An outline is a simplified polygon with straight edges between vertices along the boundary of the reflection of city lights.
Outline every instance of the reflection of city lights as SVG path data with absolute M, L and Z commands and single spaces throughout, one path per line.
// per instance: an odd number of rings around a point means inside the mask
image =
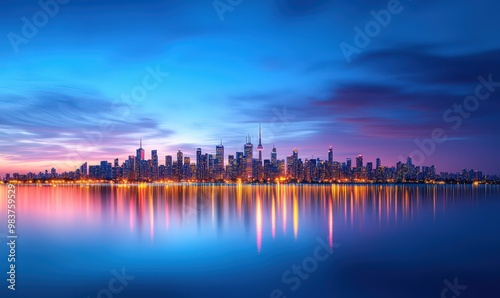
M 256 230 L 257 244 L 257 248 L 259 255 L 261 251 L 262 241 L 262 214 L 261 199 L 259 194 L 257 194 L 256 211 Z
M 272 216 L 271 220 L 272 222 L 272 235 L 273 239 L 275 239 L 276 225 L 276 216 L 275 199 L 273 194 L 272 203 L 272 212 L 271 210 Z
M 333 212 L 332 201 L 330 198 L 328 201 L 328 208 L 329 226 L 329 239 L 330 249 L 333 250 Z
M 399 225 L 408 223 L 422 213 L 435 218 L 456 204 L 458 194 L 467 194 L 467 199 L 460 204 L 476 204 L 479 197 L 491 194 L 483 190 L 484 185 L 470 185 L 453 188 L 430 184 L 422 186 L 339 185 L 331 186 L 296 186 L 284 184 L 277 186 L 199 186 L 195 185 L 183 186 L 172 184 L 167 188 L 163 185 L 128 184 L 120 185 L 74 185 L 53 183 L 47 185 L 19 186 L 18 206 L 24 217 L 43 225 L 54 225 L 54 229 L 77 225 L 92 231 L 117 229 L 117 234 L 124 232 L 153 239 L 157 242 L 166 236 L 179 238 L 230 232 L 238 233 L 249 230 L 256 233 L 256 238 L 249 244 L 260 253 L 268 238 L 276 239 L 277 225 L 281 226 L 286 236 L 288 218 L 293 226 L 293 237 L 298 240 L 299 228 L 303 236 L 313 224 L 319 226 L 317 233 L 328 234 L 330 246 L 334 243 L 334 228 L 344 228 L 342 223 L 367 230 L 395 223 Z M 182 219 L 183 207 L 196 202 L 194 194 L 200 190 L 210 196 L 197 205 L 206 203 L 206 209 L 196 209 L 197 220 Z M 0 212 L 6 213 L 6 196 L 0 196 Z M 55 219 L 48 223 L 47 218 Z M 0 184 L 0 189 L 7 187 Z
M 284 194 L 283 193 L 282 199 L 282 203 L 283 207 L 282 211 L 283 227 L 283 234 L 286 235 L 286 231 L 287 215 L 287 203 L 286 205 L 287 200 Z M 284 193 L 284 190 L 283 191 Z
M 296 195 L 294 192 L 293 207 L 293 218 L 294 236 L 296 240 L 298 236 L 299 222 L 299 209 L 298 200 Z

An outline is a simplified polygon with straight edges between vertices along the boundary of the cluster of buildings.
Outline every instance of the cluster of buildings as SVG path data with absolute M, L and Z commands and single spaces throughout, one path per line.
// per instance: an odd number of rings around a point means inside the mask
M 373 162 L 365 162 L 362 155 L 355 158 L 354 163 L 350 157 L 344 162 L 333 161 L 333 147 L 329 147 L 327 160 L 315 159 L 300 159 L 298 150 L 294 149 L 291 155 L 287 156 L 286 160 L 277 158 L 277 149 L 273 146 L 269 159 L 263 159 L 262 133 L 259 127 L 259 143 L 256 148 L 258 153 L 254 156 L 254 146 L 248 136 L 242 151 L 235 154 L 229 154 L 226 163 L 224 147 L 222 141 L 215 149 L 215 153 L 203 153 L 201 148 L 197 148 L 195 160 L 187 156 L 179 149 L 175 156 L 166 155 L 161 162 L 157 150 L 152 150 L 150 159 L 145 159 L 145 151 L 142 147 L 142 139 L 135 155 L 130 155 L 121 165 L 116 158 L 113 162 L 103 161 L 96 165 L 88 165 L 86 161 L 75 171 L 59 174 L 53 167 L 50 172 L 35 174 L 20 175 L 16 173 L 11 177 L 8 173 L 4 180 L 30 181 L 40 179 L 63 179 L 78 180 L 82 179 L 130 181 L 179 181 L 215 182 L 230 181 L 255 182 L 277 182 L 336 183 L 365 182 L 392 183 L 437 181 L 452 182 L 500 182 L 499 176 L 485 176 L 481 171 L 469 170 L 464 170 L 460 173 L 437 173 L 434 166 L 415 166 L 410 156 L 406 162 L 399 162 L 393 167 L 382 166 L 380 158 Z

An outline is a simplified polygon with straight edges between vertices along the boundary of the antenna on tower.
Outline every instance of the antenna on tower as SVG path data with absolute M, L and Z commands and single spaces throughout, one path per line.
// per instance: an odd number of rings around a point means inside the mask
M 262 131 L 261 128 L 261 123 L 259 123 L 259 145 L 260 147 L 262 143 L 261 142 Z
M 140 138 L 140 148 L 142 148 L 142 138 Z

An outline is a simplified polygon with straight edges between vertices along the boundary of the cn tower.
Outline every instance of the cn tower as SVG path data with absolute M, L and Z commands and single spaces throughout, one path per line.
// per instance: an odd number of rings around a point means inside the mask
M 263 148 L 261 140 L 262 133 L 261 135 L 261 125 L 259 122 L 259 143 L 257 147 L 257 149 L 259 153 L 259 164 L 262 165 L 262 154 Z

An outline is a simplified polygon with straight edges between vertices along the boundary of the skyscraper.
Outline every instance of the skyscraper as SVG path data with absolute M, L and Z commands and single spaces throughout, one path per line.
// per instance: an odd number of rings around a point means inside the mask
M 236 152 L 236 162 L 237 166 L 236 175 L 237 178 L 244 178 L 244 177 L 246 174 L 246 165 L 245 161 L 244 152 Z
M 224 177 L 223 172 L 224 174 L 224 146 L 222 145 L 222 141 L 221 139 L 221 144 L 217 146 L 216 147 L 216 158 L 217 162 L 216 169 L 216 178 L 219 179 L 223 179 Z
M 179 149 L 177 153 L 177 177 L 179 181 L 182 180 L 182 172 L 183 158 L 183 154 L 180 149 Z
M 378 158 L 376 160 L 376 169 L 380 168 L 381 164 L 381 160 L 382 159 Z
M 128 164 L 127 177 L 128 179 L 133 180 L 137 179 L 136 165 L 135 156 L 131 155 L 130 154 L 128 160 Z
M 159 166 L 157 150 L 152 150 L 151 152 L 152 168 L 151 175 L 153 180 L 157 180 L 159 178 L 158 171 L 158 166 Z
M 359 170 L 360 169 L 363 167 L 363 157 L 362 155 L 358 155 L 360 156 L 356 157 L 356 166 Z
M 346 165 L 348 170 L 351 170 L 352 166 L 352 160 L 351 158 L 347 158 L 346 161 Z
M 373 163 L 371 162 L 367 162 L 366 167 L 367 176 L 370 181 L 373 177 Z
M 184 162 L 182 172 L 183 170 L 183 178 L 186 179 L 191 179 L 191 172 L 190 161 L 190 157 L 184 157 Z
M 88 174 L 88 169 L 87 162 L 86 162 L 82 164 L 80 168 L 81 175 L 84 177 L 86 177 Z
M 145 152 L 143 148 L 142 147 L 142 137 L 140 140 L 140 147 L 136 150 L 135 167 L 134 165 L 135 177 L 138 179 L 144 178 L 142 176 L 143 173 L 141 173 L 141 164 L 144 159 L 145 159 Z
M 201 148 L 197 148 L 196 155 L 196 178 L 197 180 L 201 180 L 203 179 L 202 170 L 202 152 Z
M 136 154 L 136 160 L 141 161 L 145 159 L 145 151 L 142 147 L 142 137 L 140 140 L 140 147 L 137 149 Z
M 165 155 L 165 168 L 166 168 L 165 172 L 166 178 L 172 178 L 172 174 L 173 168 L 172 170 L 173 164 L 173 159 L 171 155 L 167 155 L 166 157 Z
M 244 150 L 246 169 L 245 167 L 246 177 L 247 179 L 251 179 L 252 177 L 252 173 L 253 153 L 253 145 L 252 145 L 250 136 L 247 137 L 247 142 L 244 146 Z
M 271 154 L 271 165 L 274 167 L 278 166 L 277 165 L 277 151 L 274 145 L 273 144 L 273 148 Z
M 330 179 L 333 178 L 334 174 L 333 167 L 333 148 L 331 145 L 328 151 L 328 160 L 326 166 L 326 177 Z
M 298 153 L 298 149 L 294 147 L 292 157 L 293 158 L 292 163 L 292 169 L 293 173 L 292 174 L 292 178 L 297 179 L 299 179 L 299 172 L 300 170 L 299 166 Z

